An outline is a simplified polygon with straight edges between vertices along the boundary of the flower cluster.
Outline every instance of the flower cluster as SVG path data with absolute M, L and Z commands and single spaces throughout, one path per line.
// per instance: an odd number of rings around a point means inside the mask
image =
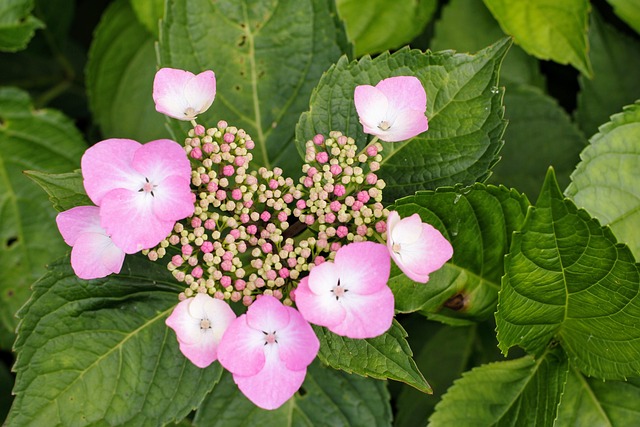
M 309 323 L 322 326 L 337 334 L 356 339 L 375 337 L 388 331 L 394 316 L 394 295 L 387 284 L 392 259 L 410 279 L 423 283 L 453 255 L 451 245 L 435 228 L 423 222 L 417 214 L 404 219 L 381 204 L 385 182 L 377 176 L 383 159 L 384 141 L 402 141 L 427 130 L 426 95 L 418 78 L 402 76 L 383 80 L 376 86 L 358 86 L 355 90 L 355 105 L 365 132 L 376 136 L 362 151 L 351 138 L 337 131 L 315 136 L 306 143 L 305 162 L 299 180 L 284 176 L 282 169 L 255 168 L 252 163 L 255 144 L 250 135 L 222 120 L 209 129 L 194 120 L 214 102 L 216 87 L 215 73 L 208 71 L 195 75 L 187 71 L 164 68 L 156 74 L 153 97 L 158 111 L 176 119 L 190 121 L 193 125 L 183 146 L 167 139 L 142 144 L 126 139 L 109 139 L 92 146 L 81 159 L 85 190 L 96 206 L 79 207 L 60 213 L 56 221 L 65 240 L 72 247 L 71 264 L 79 278 L 92 279 L 119 272 L 125 255 L 141 251 L 152 261 L 164 262 L 175 279 L 186 286 L 166 324 L 175 331 L 181 352 L 198 367 L 204 368 L 216 361 L 232 373 L 237 386 L 254 404 L 270 410 L 279 407 L 301 387 L 308 367 L 321 346 Z M 229 304 L 245 306 L 246 312 L 237 317 Z

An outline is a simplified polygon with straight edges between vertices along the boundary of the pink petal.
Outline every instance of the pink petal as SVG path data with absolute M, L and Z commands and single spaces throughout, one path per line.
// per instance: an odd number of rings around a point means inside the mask
M 243 314 L 236 319 L 229 327 L 223 336 L 218 348 L 218 359 L 221 365 L 232 373 L 244 376 L 250 376 L 255 375 L 263 369 L 265 362 L 265 336 L 262 331 L 249 327 L 247 323 L 247 315 Z
M 186 99 L 187 99 L 191 107 L 199 114 L 209 109 L 215 99 L 216 91 L 216 79 L 213 71 L 208 70 L 203 72 L 202 72 L 187 82 L 184 90 Z
M 96 206 L 78 206 L 58 214 L 56 218 L 56 222 L 59 230 L 66 244 L 73 247 L 80 234 L 88 232 L 96 232 L 106 234 L 100 225 L 99 208 Z
M 426 92 L 419 79 L 413 76 L 398 76 L 381 80 L 376 86 L 387 98 L 389 105 L 389 109 L 397 111 L 402 110 L 416 110 L 424 116 L 426 109 Z
M 234 320 L 235 316 L 229 305 L 206 294 L 199 293 L 193 298 L 189 298 L 179 303 L 167 319 L 166 324 L 176 332 L 181 352 L 193 363 L 198 367 L 203 368 L 208 366 L 217 359 L 217 351 L 219 343 L 225 331 Z M 202 328 L 202 319 L 210 321 L 210 328 Z
M 160 219 L 167 221 L 176 221 L 191 216 L 195 208 L 193 199 L 193 195 L 189 182 L 184 180 L 182 177 L 170 176 L 159 183 L 156 191 L 154 191 L 153 210 L 155 216 Z
M 422 221 L 419 215 L 416 213 L 411 216 L 398 221 L 394 220 L 393 224 L 388 222 L 387 232 L 388 236 L 388 243 L 395 244 L 405 244 L 414 242 L 418 240 L 422 232 Z
M 185 151 L 179 144 L 171 140 L 165 139 L 161 139 L 148 142 L 140 147 L 134 154 L 132 161 L 132 166 L 136 170 L 143 176 L 154 182 L 159 182 L 169 176 L 178 176 L 189 182 L 191 178 L 191 166 Z
M 341 285 L 350 291 L 348 293 L 356 293 L 360 295 L 371 294 L 385 287 L 389 277 L 391 260 L 388 249 L 382 244 L 371 242 L 357 242 L 343 246 L 337 251 L 335 259 L 335 264 L 338 268 Z M 311 272 L 310 277 L 310 281 L 314 280 L 315 267 Z
M 399 110 L 393 121 L 392 125 L 388 130 L 384 131 L 378 129 L 377 134 L 380 140 L 388 142 L 394 142 L 403 141 L 414 137 L 427 130 L 428 128 L 428 121 L 423 111 L 411 110 L 406 109 L 404 110 Z
M 280 359 L 283 361 L 288 369 L 297 371 L 305 369 L 315 358 L 319 350 L 319 341 L 310 325 L 297 310 L 290 307 L 285 307 L 289 312 L 289 323 L 287 327 L 278 331 L 278 347 Z
M 192 73 L 187 71 L 169 68 L 162 68 L 155 75 L 153 89 L 153 98 L 158 112 L 180 120 L 191 120 L 210 107 L 215 97 L 216 89 L 215 74 L 211 71 L 206 71 L 196 76 Z
M 394 316 L 394 299 L 393 294 L 387 285 L 375 293 L 366 295 L 348 294 L 344 299 L 344 306 L 346 310 L 346 315 L 343 321 L 337 325 L 328 327 L 329 330 L 339 335 L 357 339 L 372 338 L 380 335 L 387 331 L 390 327 Z
M 252 376 L 241 376 L 234 373 L 233 376 L 234 380 L 244 395 L 256 405 L 264 409 L 275 409 L 279 407 L 292 397 L 301 386 L 306 375 L 306 369 L 302 370 L 289 370 L 277 357 L 277 352 L 271 351 L 262 371 Z
M 259 331 L 268 332 L 278 331 L 283 329 L 289 324 L 290 318 L 290 313 L 284 305 L 275 297 L 268 295 L 264 295 L 259 297 L 250 307 L 247 313 L 247 325 L 252 328 Z
M 119 273 L 122 267 L 125 256 L 124 252 L 114 244 L 112 240 L 104 233 L 85 232 L 79 235 L 75 241 L 71 254 L 71 264 L 74 271 L 77 276 L 85 280 L 105 277 L 113 273 Z
M 322 295 L 326 293 L 330 293 L 332 289 L 336 286 L 338 281 L 340 278 L 339 269 L 335 263 L 329 261 L 313 267 L 309 276 L 308 285 L 308 289 L 313 293 L 317 295 Z
M 98 143 L 86 150 L 81 160 L 81 164 L 84 186 L 87 194 L 96 205 L 101 205 L 103 196 L 115 188 L 126 188 L 132 190 L 137 190 L 136 186 L 145 179 L 132 167 L 131 162 L 135 152 L 142 146 L 138 142 L 127 139 L 108 139 Z
M 378 125 L 387 118 L 388 102 L 386 96 L 378 89 L 369 85 L 360 85 L 355 88 L 354 95 L 354 101 L 360 122 L 365 127 L 364 132 L 371 134 L 378 134 L 374 132 L 380 132 Z
M 341 323 L 344 319 L 346 315 L 346 311 L 342 304 L 332 294 L 329 289 L 318 294 L 314 293 L 309 286 L 309 276 L 303 278 L 296 289 L 296 305 L 302 316 L 309 322 L 322 326 L 333 326 Z M 319 266 L 312 270 L 312 272 L 316 270 Z
M 156 216 L 153 209 L 154 197 L 147 193 L 122 189 L 111 190 L 103 199 L 101 207 L 101 224 L 117 246 L 121 248 L 127 253 L 135 253 L 143 249 L 153 247 L 169 235 L 176 221 L 165 221 Z
M 423 223 L 419 239 L 414 242 L 401 245 L 401 249 L 399 253 L 392 253 L 395 262 L 408 277 L 416 282 L 425 283 L 429 280 L 429 274 L 441 268 L 453 255 L 453 248 L 447 239 L 436 229 L 429 224 Z

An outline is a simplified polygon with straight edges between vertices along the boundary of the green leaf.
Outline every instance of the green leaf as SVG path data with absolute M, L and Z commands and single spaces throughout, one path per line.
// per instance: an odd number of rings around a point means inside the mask
M 348 372 L 379 379 L 391 379 L 406 383 L 425 393 L 431 393 L 431 388 L 417 367 L 412 357 L 413 353 L 405 339 L 407 334 L 400 324 L 395 319 L 390 329 L 383 335 L 369 339 L 353 339 L 337 335 L 321 327 L 313 326 L 321 344 L 318 357 L 323 363 L 331 367 Z
M 0 361 L 0 422 L 4 421 L 9 411 L 13 398 L 11 391 L 14 384 L 14 380 L 8 368 L 3 361 Z
M 53 172 L 64 172 L 78 168 L 81 155 L 86 145 L 81 136 L 70 120 L 57 111 L 33 109 L 28 94 L 13 88 L 1 88 L 0 93 L 0 269 L 3 273 L 0 279 L 0 348 L 10 348 L 17 322 L 13 315 L 27 299 L 30 285 L 45 272 L 45 264 L 61 255 L 67 248 L 54 225 L 56 213 L 43 191 L 23 174 L 23 170 L 32 169 Z
M 198 405 L 219 379 L 222 370 L 217 363 L 203 370 L 196 367 L 180 353 L 174 332 L 165 325 L 165 320 L 177 303 L 178 288 L 166 270 L 143 259 L 127 258 L 125 274 L 87 282 L 77 278 L 66 260 L 55 263 L 48 274 L 34 285 L 34 295 L 20 313 L 21 321 L 16 342 L 17 358 L 15 368 L 17 372 L 14 403 L 6 426 L 43 425 L 159 425 L 183 418 Z
M 462 327 L 452 327 L 421 321 L 424 339 L 424 345 L 416 354 L 416 362 L 421 371 L 428 372 L 429 380 L 434 392 L 433 395 L 426 395 L 409 386 L 403 386 L 396 403 L 397 411 L 393 426 L 400 427 L 412 427 L 422 425 L 426 425 L 428 417 L 432 413 L 436 403 L 454 381 L 460 376 L 467 366 L 475 339 L 476 326 Z M 410 330 L 409 334 L 412 339 L 414 331 Z
M 160 37 L 160 65 L 200 72 L 209 68 L 216 73 L 217 87 L 216 99 L 211 109 L 199 117 L 200 122 L 215 124 L 221 118 L 233 125 L 245 129 L 256 143 L 253 153 L 255 164 L 269 168 L 276 165 L 284 169 L 288 174 L 299 173 L 301 159 L 291 155 L 295 123 L 299 114 L 307 108 L 310 94 L 322 74 L 346 49 L 344 31 L 336 20 L 336 15 L 329 2 L 322 0 L 222 0 L 214 2 L 207 0 L 169 1 Z
M 620 111 L 624 105 L 631 104 L 640 97 L 640 80 L 631 70 L 640 69 L 640 42 L 625 35 L 603 21 L 595 10 L 592 15 L 589 33 L 590 48 L 590 57 L 593 64 L 594 74 L 593 80 L 582 76 L 578 77 L 581 90 L 578 94 L 576 116 L 577 122 L 586 135 L 590 136 L 598 132 L 598 126 L 608 121 L 611 115 Z
M 397 269 L 393 268 L 389 284 L 395 295 L 396 310 L 403 312 L 419 311 L 432 319 L 450 323 L 467 323 L 471 320 L 481 320 L 490 317 L 495 311 L 500 280 L 503 273 L 503 259 L 509 248 L 512 233 L 522 226 L 529 203 L 525 196 L 507 188 L 478 184 L 465 188 L 442 188 L 434 192 L 422 192 L 399 200 L 389 209 L 396 210 L 402 218 L 418 213 L 423 221 L 435 226 L 452 244 L 454 251 L 453 258 L 441 269 L 431 274 L 428 284 L 414 283 Z
M 165 0 L 130 0 L 130 4 L 140 23 L 144 25 L 147 30 L 157 38 L 159 35 L 159 21 L 163 18 Z
M 552 426 L 557 415 L 559 402 L 567 379 L 568 367 L 567 358 L 559 346 L 546 352 L 536 360 L 530 356 L 514 360 L 492 363 L 476 368 L 464 374 L 462 378 L 456 381 L 436 407 L 436 411 L 429 420 L 430 427 L 462 425 L 469 426 Z
M 481 1 L 473 0 L 452 0 L 443 7 L 441 17 L 436 23 L 434 31 L 434 36 L 430 43 L 430 49 L 434 51 L 452 49 L 461 52 L 475 52 L 503 37 L 504 33 L 489 11 Z M 539 61 L 526 53 L 519 46 L 511 46 L 500 68 L 500 78 L 502 82 L 509 82 L 530 84 L 544 88 L 544 78 L 539 69 Z M 509 94 L 509 90 L 505 93 Z
M 640 101 L 625 108 L 622 113 L 612 116 L 611 121 L 600 128 L 600 132 L 592 137 L 589 144 L 581 154 L 581 161 L 571 176 L 572 182 L 566 191 L 566 195 L 572 198 L 576 205 L 585 209 L 603 224 L 608 225 L 619 239 L 628 244 L 636 259 L 640 259 L 640 231 L 637 226 L 640 219 L 640 189 L 638 185 L 640 174 L 640 146 L 637 142 L 640 138 Z
M 390 426 L 392 417 L 389 396 L 384 382 L 368 379 L 322 367 L 317 361 L 309 366 L 305 380 L 300 391 L 278 409 L 269 411 L 258 408 L 241 393 L 228 372 L 224 373 L 220 382 L 208 396 L 198 410 L 194 422 L 195 426 L 218 427 L 272 426 L 276 427 L 301 426 Z
M 579 154 L 585 146 L 586 139 L 557 101 L 536 88 L 523 85 L 512 85 L 506 90 L 505 98 L 506 118 L 510 121 L 504 136 L 505 144 L 501 152 L 502 159 L 494 167 L 490 182 L 497 183 L 516 188 L 529 196 L 532 200 L 536 198 L 549 166 L 553 166 L 561 186 L 566 187 L 570 181 L 569 177 L 579 160 Z M 539 129 L 534 133 L 532 129 Z
M 44 24 L 39 20 L 30 14 L 33 7 L 33 0 L 3 0 L 0 4 L 0 50 L 14 52 L 25 48 L 33 36 L 36 29 L 43 28 Z
M 637 32 L 640 33 L 640 5 L 634 0 L 607 0 L 613 7 L 614 11 L 617 15 Z
M 562 397 L 557 420 L 554 426 L 560 427 L 579 426 L 633 426 L 640 417 L 640 379 L 631 377 L 627 382 L 617 381 L 608 381 L 604 382 L 599 380 L 586 378 L 575 370 L 571 369 L 568 376 L 565 391 Z
M 133 139 L 142 142 L 160 138 L 166 138 L 169 134 L 165 127 L 165 117 L 156 111 L 152 96 L 152 89 L 156 68 L 156 54 L 154 48 L 155 39 L 138 21 L 127 0 L 118 0 L 109 6 L 96 29 L 87 64 L 87 84 L 90 106 L 105 138 L 118 137 Z
M 387 0 L 368 0 L 365 5 L 359 0 L 336 0 L 337 8 L 340 16 L 345 22 L 348 37 L 354 43 L 356 56 L 377 53 L 387 50 L 397 48 L 408 43 L 421 33 L 436 11 L 437 0 L 395 0 L 392 7 Z
M 34 171 L 25 171 L 25 174 L 46 191 L 53 206 L 59 212 L 67 210 L 77 206 L 92 205 L 93 203 L 85 193 L 81 171 L 77 170 L 76 172 L 57 174 L 52 174 Z
M 541 353 L 551 340 L 559 340 L 574 366 L 587 375 L 605 379 L 620 379 L 640 373 L 640 330 L 637 326 L 640 319 L 640 271 L 628 247 L 616 243 L 615 238 L 609 229 L 601 226 L 583 210 L 578 210 L 570 200 L 564 198 L 550 169 L 535 208 L 530 208 L 521 231 L 514 234 L 510 252 L 505 261 L 505 270 L 496 318 L 499 346 L 504 353 L 515 344 L 532 353 Z
M 589 0 L 565 0 L 561 2 L 554 0 L 484 0 L 485 4 L 499 23 L 504 32 L 514 37 L 514 41 L 530 54 L 540 59 L 547 60 L 552 60 L 561 64 L 571 64 L 582 73 L 589 77 L 593 74 L 588 56 L 588 45 L 587 34 L 590 5 Z
M 404 49 L 391 55 L 384 53 L 373 59 L 367 56 L 351 63 L 344 57 L 324 75 L 312 96 L 310 110 L 302 115 L 296 129 L 296 136 L 299 152 L 304 154 L 304 143 L 318 133 L 327 135 L 330 130 L 338 130 L 355 139 L 359 146 L 365 146 L 367 138 L 358 120 L 353 100 L 353 93 L 356 85 L 375 84 L 382 79 L 399 75 L 413 75 L 420 79 L 427 93 L 427 116 L 429 120 L 429 130 L 405 142 L 385 143 L 379 176 L 386 181 L 385 198 L 390 201 L 412 194 L 416 191 L 460 183 L 469 184 L 487 179 L 490 168 L 496 161 L 506 123 L 503 119 L 502 90 L 497 87 L 500 64 L 510 45 L 509 39 L 504 39 L 474 55 L 458 54 L 448 51 L 435 53 Z

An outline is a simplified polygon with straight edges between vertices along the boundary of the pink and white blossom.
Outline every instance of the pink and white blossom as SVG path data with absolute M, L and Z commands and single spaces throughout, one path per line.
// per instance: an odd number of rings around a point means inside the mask
M 180 350 L 192 363 L 201 368 L 205 368 L 218 358 L 218 352 L 219 344 L 226 330 L 236 317 L 233 311 L 227 303 L 203 293 L 197 293 L 195 297 L 183 300 L 175 307 L 171 315 L 167 318 L 165 323 L 175 331 L 179 345 Z
M 425 283 L 429 280 L 430 273 L 441 268 L 453 255 L 453 249 L 450 243 L 439 231 L 429 224 L 422 222 L 420 216 L 416 213 L 402 220 L 397 212 L 390 211 L 387 222 L 387 246 L 392 258 L 405 275 L 416 282 Z
M 297 307 L 307 321 L 326 327 L 334 333 L 351 338 L 371 338 L 382 334 L 390 328 L 394 314 L 394 299 L 393 294 L 387 284 L 390 272 L 390 257 L 387 249 L 384 245 L 372 242 L 355 242 L 342 247 L 338 250 L 333 262 L 328 261 L 314 267 L 308 276 L 302 279 L 295 293 Z
M 398 76 L 381 80 L 375 87 L 370 85 L 361 85 L 356 87 L 354 95 L 355 106 L 365 133 L 376 135 L 381 141 L 394 142 L 406 140 L 428 130 L 428 121 L 425 115 L 426 109 L 426 93 L 419 79 L 412 76 Z
M 157 111 L 168 116 L 185 121 L 193 120 L 212 105 L 216 94 L 216 81 L 214 72 L 209 70 L 196 75 L 188 71 L 170 68 L 162 68 L 155 75 L 153 86 L 153 97 Z
M 105 230 L 100 224 L 99 208 L 95 206 L 79 206 L 57 214 L 56 221 L 58 228 L 65 242 L 72 247 L 71 256 L 71 265 L 76 275 L 83 279 L 92 279 L 105 277 L 113 273 L 119 273 L 122 267 L 125 256 L 124 251 L 116 246 Z
M 283 305 L 275 296 L 263 295 L 250 305 L 247 312 L 236 319 L 227 330 L 218 348 L 218 356 L 220 364 L 232 373 L 234 380 L 244 395 L 255 404 L 264 409 L 275 409 L 287 401 L 301 386 L 306 375 L 307 366 L 313 361 L 319 349 L 319 342 L 311 327 L 296 309 Z
M 170 233 L 176 221 L 190 216 L 194 210 L 194 196 L 190 188 L 191 167 L 188 159 L 182 147 L 174 141 L 164 139 L 149 142 L 143 145 L 135 141 L 127 139 L 109 139 L 100 142 L 89 148 L 82 157 L 81 164 L 85 190 L 93 202 L 100 207 L 101 224 L 116 245 L 127 253 L 134 253 L 155 246 Z

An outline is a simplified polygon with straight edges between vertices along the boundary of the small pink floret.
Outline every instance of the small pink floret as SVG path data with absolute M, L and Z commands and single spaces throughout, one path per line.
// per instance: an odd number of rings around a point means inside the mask
M 429 279 L 429 274 L 441 268 L 453 255 L 453 249 L 450 243 L 439 231 L 429 224 L 422 222 L 420 216 L 416 213 L 402 220 L 396 211 L 390 211 L 387 221 L 387 244 L 389 253 L 398 267 L 411 279 L 417 282 L 426 283 Z
M 153 86 L 153 97 L 157 111 L 168 116 L 181 120 L 192 121 L 211 106 L 215 98 L 216 92 L 216 81 L 214 72 L 209 70 L 196 75 L 188 71 L 169 68 L 162 68 L 155 75 Z

